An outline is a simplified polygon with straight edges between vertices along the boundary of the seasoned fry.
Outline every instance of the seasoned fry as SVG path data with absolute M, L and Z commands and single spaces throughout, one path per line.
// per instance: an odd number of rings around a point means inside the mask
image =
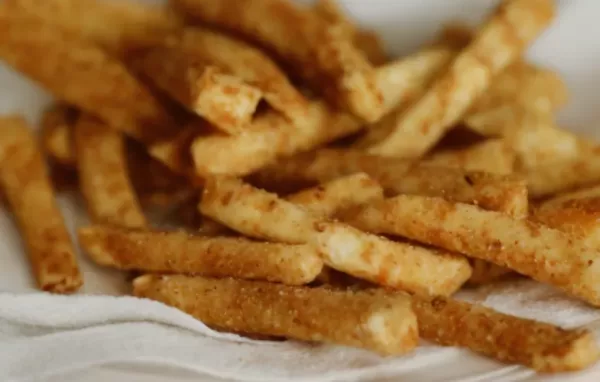
M 86 202 L 87 208 L 93 222 L 133 228 L 147 226 L 147 222 L 132 187 L 128 174 L 128 170 L 124 144 L 124 137 L 121 133 L 112 130 L 101 122 L 87 115 L 82 115 L 79 119 L 75 128 L 74 138 L 77 155 L 77 165 L 81 190 Z
M 504 139 L 491 139 L 478 144 L 473 145 L 464 149 L 454 150 L 448 150 L 435 153 L 425 158 L 422 162 L 422 164 L 454 167 L 463 169 L 469 171 L 481 171 L 499 174 L 508 174 L 512 173 L 515 165 L 515 153 Z
M 307 341 L 327 342 L 365 348 L 384 354 L 403 354 L 413 349 L 418 341 L 417 325 L 409 297 L 403 294 L 377 294 L 337 291 L 319 288 L 294 287 L 263 282 L 228 279 L 212 279 L 197 277 L 144 275 L 133 281 L 134 295 L 159 301 L 183 310 L 209 325 L 213 325 L 229 330 L 287 337 Z
M 105 226 L 92 226 L 78 229 L 79 242 L 93 260 L 99 264 L 125 270 L 139 270 L 147 272 L 161 272 L 194 274 L 212 277 L 231 277 L 279 282 L 290 285 L 300 285 L 312 282 L 324 266 L 316 249 L 306 245 L 293 245 L 257 242 L 242 238 L 206 237 L 179 232 L 163 232 L 125 229 Z
M 73 148 L 72 135 L 72 130 L 78 115 L 77 111 L 66 104 L 62 103 L 55 103 L 48 108 L 43 114 L 41 123 L 42 139 L 42 145 L 45 152 L 48 156 L 61 165 L 70 166 L 75 166 L 76 162 L 76 156 Z
M 344 220 L 355 226 L 370 232 L 397 235 L 505 266 L 539 281 L 551 284 L 596 306 L 600 305 L 599 252 L 586 246 L 563 233 L 526 219 L 518 220 L 503 213 L 488 211 L 466 204 L 448 202 L 440 198 L 402 195 L 366 206 L 345 214 Z
M 324 221 L 315 217 L 308 211 L 267 192 L 256 189 L 236 179 L 217 177 L 208 179 L 199 207 L 201 212 L 237 231 L 252 237 L 293 244 L 311 243 L 318 248 L 326 264 L 331 267 L 357 277 L 380 284 L 416 293 L 448 295 L 456 291 L 470 276 L 471 272 L 469 264 L 463 257 L 450 253 L 401 242 L 395 242 L 359 231 L 343 224 Z
M 258 89 L 247 84 L 242 80 L 230 74 L 215 66 L 203 57 L 194 54 L 194 50 L 182 48 L 181 44 L 172 43 L 152 47 L 139 54 L 134 61 L 133 66 L 139 71 L 143 73 L 159 88 L 167 93 L 188 109 L 205 118 L 219 129 L 228 134 L 240 134 L 247 129 L 258 104 L 262 97 L 262 92 Z
M 519 363 L 531 367 L 539 372 L 562 372 L 582 369 L 597 361 L 600 354 L 591 332 L 582 329 L 564 330 L 553 325 L 503 314 L 485 307 L 442 297 L 423 297 L 415 296 L 413 300 L 413 308 L 417 317 L 420 337 L 444 346 L 462 346 L 505 362 Z
M 275 53 L 309 83 L 317 84 L 334 104 L 342 105 L 349 112 L 366 121 L 374 121 L 380 118 L 383 112 L 381 95 L 375 86 L 373 69 L 366 58 L 354 45 L 342 25 L 329 25 L 318 15 L 310 9 L 286 0 L 222 0 L 217 2 L 208 0 L 170 0 L 173 5 L 191 19 L 230 30 L 266 47 Z
M 526 216 L 528 212 L 527 191 L 524 181 L 516 177 L 476 172 L 470 172 L 444 167 L 419 165 L 406 160 L 366 154 L 360 151 L 328 149 L 323 149 L 299 155 L 279 162 L 263 169 L 252 177 L 253 182 L 263 185 L 274 184 L 290 185 L 300 183 L 304 186 L 327 181 L 341 176 L 364 171 L 381 184 L 388 195 L 407 194 L 442 196 L 454 201 L 477 204 L 486 209 L 502 211 L 515 216 Z
M 29 17 L 41 19 L 51 24 L 56 25 L 84 39 L 92 41 L 113 53 L 120 55 L 126 54 L 130 50 L 146 46 L 155 39 L 165 36 L 181 27 L 183 23 L 176 14 L 165 7 L 146 4 L 136 1 L 68 0 L 7 0 L 2 4 L 12 12 L 19 12 Z
M 369 149 L 371 153 L 409 158 L 420 157 L 428 151 L 442 136 L 448 129 L 460 120 L 480 94 L 488 88 L 493 77 L 517 59 L 529 43 L 534 40 L 549 23 L 554 15 L 553 3 L 549 0 L 513 0 L 503 2 L 501 6 L 477 34 L 472 42 L 456 57 L 448 72 L 437 81 L 425 95 L 406 112 L 398 116 L 394 129 L 385 139 Z M 507 35 L 513 37 L 509 40 L 505 39 Z
M 0 180 L 4 194 L 14 214 L 28 251 L 31 264 L 38 287 L 42 290 L 57 293 L 74 293 L 83 283 L 70 237 L 55 199 L 54 192 L 50 183 L 42 156 L 37 146 L 36 140 L 23 118 L 12 116 L 4 116 L 0 120 Z
M 4 7 L 0 7 L 0 58 L 7 64 L 31 78 L 59 98 L 84 111 L 101 118 L 111 126 L 142 141 L 147 142 L 169 135 L 173 127 L 171 118 L 158 101 L 137 79 L 133 77 L 121 63 L 93 44 L 40 20 L 24 17 L 16 11 L 7 11 Z

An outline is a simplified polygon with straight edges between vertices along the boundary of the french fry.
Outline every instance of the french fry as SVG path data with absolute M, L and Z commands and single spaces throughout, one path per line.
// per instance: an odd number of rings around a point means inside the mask
M 429 165 L 446 166 L 460 168 L 469 171 L 481 171 L 499 174 L 509 174 L 513 172 L 515 164 L 515 153 L 504 139 L 491 139 L 478 144 L 473 145 L 464 149 L 454 150 L 447 150 L 434 153 L 424 158 L 421 163 Z
M 442 297 L 426 297 L 414 296 L 413 301 L 413 308 L 417 317 L 420 337 L 444 346 L 462 346 L 505 362 L 518 363 L 531 367 L 539 372 L 562 372 L 582 369 L 598 360 L 600 353 L 591 332 L 582 329 L 564 330 L 553 325 L 503 314 L 485 307 Z
M 241 79 L 234 76 L 213 65 L 203 57 L 196 55 L 192 49 L 186 49 L 180 44 L 173 42 L 154 46 L 137 55 L 132 65 L 146 76 L 157 86 L 179 102 L 183 106 L 209 121 L 217 128 L 228 134 L 240 134 L 247 129 L 258 104 L 262 97 L 262 93 L 259 89 L 247 84 Z
M 596 306 L 600 305 L 600 292 L 598 251 L 587 247 L 560 231 L 552 229 L 530 220 L 514 218 L 502 213 L 484 210 L 472 205 L 449 202 L 440 198 L 402 195 L 366 206 L 350 212 L 343 216 L 344 220 L 357 227 L 370 232 L 397 235 L 507 267 L 541 282 L 549 283 Z
M 517 177 L 476 172 L 466 172 L 462 170 L 445 167 L 419 165 L 407 160 L 371 155 L 355 150 L 323 149 L 286 159 L 263 169 L 251 177 L 252 181 L 261 185 L 276 184 L 286 185 L 299 183 L 304 186 L 324 182 L 341 176 L 359 172 L 365 172 L 381 184 L 388 195 L 407 194 L 442 196 L 454 201 L 477 204 L 486 209 L 502 211 L 515 216 L 526 216 L 528 212 L 527 192 L 525 183 Z
M 340 105 L 357 117 L 366 121 L 374 121 L 380 118 L 383 112 L 381 95 L 376 88 L 374 82 L 374 70 L 366 58 L 354 45 L 341 24 L 328 25 L 323 19 L 310 9 L 286 0 L 225 0 L 216 2 L 203 0 L 170 0 L 172 4 L 189 18 L 232 31 L 268 48 L 275 53 L 310 83 L 316 83 L 334 104 Z
M 128 175 L 128 170 L 124 144 L 124 136 L 120 133 L 111 129 L 96 119 L 87 115 L 82 115 L 76 124 L 74 138 L 77 155 L 77 165 L 81 190 L 86 202 L 87 208 L 93 222 L 133 228 L 147 226 L 147 222 L 135 194 Z
M 347 114 L 332 110 L 328 105 L 320 101 L 314 101 L 309 104 L 306 120 L 300 124 L 291 125 L 289 121 L 278 113 L 266 113 L 256 118 L 245 134 L 234 136 L 224 136 L 214 135 L 196 138 L 191 148 L 197 174 L 202 177 L 213 175 L 222 175 L 241 176 L 246 175 L 270 163 L 280 156 L 289 156 L 298 152 L 307 151 L 313 148 L 351 134 L 360 130 L 362 126 L 358 121 Z
M 172 120 L 168 113 L 152 94 L 135 78 L 126 69 L 120 62 L 92 43 L 83 40 L 50 24 L 36 19 L 25 17 L 17 11 L 7 11 L 4 7 L 0 7 L 0 59 L 10 66 L 26 75 L 59 98 L 85 112 L 98 116 L 114 128 L 145 142 L 169 136 L 173 127 Z
M 195 27 L 185 29 L 181 35 L 181 43 L 187 51 L 204 58 L 221 68 L 240 78 L 261 91 L 266 102 L 275 110 L 292 120 L 301 120 L 306 117 L 308 102 L 304 97 L 290 82 L 285 74 L 270 57 L 258 49 L 247 43 L 224 34 L 204 28 Z
M 72 130 L 78 116 L 77 111 L 68 105 L 63 103 L 55 103 L 45 110 L 41 120 L 42 142 L 42 146 L 46 154 L 59 164 L 72 167 L 76 165 L 76 156 L 73 148 L 72 135 Z
M 143 4 L 138 1 L 68 0 L 7 0 L 3 4 L 9 11 L 22 13 L 27 16 L 40 19 L 60 27 L 84 39 L 92 41 L 113 53 L 121 56 L 132 50 L 147 46 L 157 39 L 167 35 L 177 30 L 183 25 L 183 21 L 166 7 Z
M 438 79 L 426 94 L 406 112 L 398 116 L 394 130 L 382 141 L 370 148 L 370 152 L 383 155 L 413 158 L 422 156 L 438 141 L 447 130 L 461 119 L 473 103 L 489 86 L 493 77 L 517 59 L 528 44 L 534 40 L 549 23 L 554 15 L 553 3 L 548 0 L 514 0 L 503 2 L 499 9 L 477 33 L 473 42 L 456 57 L 447 73 Z M 509 40 L 504 37 L 508 35 L 515 36 Z
M 325 221 L 311 215 L 309 211 L 279 198 L 275 195 L 255 188 L 236 179 L 220 177 L 215 177 L 207 180 L 199 208 L 202 213 L 239 232 L 251 237 L 292 244 L 308 243 L 317 246 L 327 266 L 366 280 L 415 293 L 447 295 L 453 293 L 470 277 L 471 269 L 466 259 L 449 252 L 439 251 L 402 242 L 393 242 L 383 238 L 367 234 L 343 224 Z
M 37 146 L 36 140 L 26 123 L 20 116 L 5 116 L 0 119 L 0 180 L 4 194 L 14 214 L 28 251 L 31 264 L 38 287 L 42 290 L 57 293 L 74 293 L 83 283 L 70 237 L 55 199 L 54 192 L 50 183 L 42 156 Z
M 144 275 L 134 280 L 133 285 L 134 295 L 155 300 L 180 309 L 209 325 L 213 325 L 229 330 L 278 336 L 307 341 L 327 342 L 369 349 L 382 354 L 403 354 L 413 349 L 418 341 L 417 325 L 409 297 L 403 294 L 376 294 L 336 291 L 318 288 L 295 287 L 256 281 L 247 281 L 231 279 L 213 279 L 197 277 Z
M 166 232 L 125 229 L 106 226 L 92 226 L 78 229 L 79 242 L 93 260 L 98 264 L 124 270 L 138 270 L 146 272 L 160 272 L 194 274 L 211 277 L 231 277 L 278 282 L 290 285 L 300 285 L 312 282 L 324 266 L 316 249 L 306 245 L 293 245 L 257 242 L 242 238 L 206 237 L 179 232 Z

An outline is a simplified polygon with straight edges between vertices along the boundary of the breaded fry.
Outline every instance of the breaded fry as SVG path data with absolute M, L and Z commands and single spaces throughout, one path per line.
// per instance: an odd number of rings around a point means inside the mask
M 85 112 L 98 116 L 114 128 L 145 142 L 169 135 L 173 127 L 171 117 L 154 96 L 117 60 L 95 45 L 48 23 L 35 19 L 25 17 L 17 11 L 7 11 L 4 7 L 0 7 L 0 59 L 18 71 L 26 75 L 59 98 Z
M 191 149 L 192 144 L 197 138 L 205 133 L 202 125 L 194 124 L 190 124 L 180 130 L 173 138 L 164 141 L 158 142 L 148 147 L 148 151 L 151 156 L 166 166 L 177 174 L 185 176 L 194 183 L 202 183 L 195 174 Z
M 72 243 L 61 213 L 55 199 L 54 192 L 50 183 L 45 165 L 34 136 L 24 120 L 17 116 L 5 116 L 0 119 L 0 180 L 3 192 L 11 208 L 28 251 L 31 264 L 38 287 L 42 290 L 57 293 L 74 293 L 83 283 Z
M 138 270 L 146 272 L 160 272 L 194 274 L 211 277 L 231 277 L 279 282 L 290 285 L 301 285 L 313 281 L 323 268 L 323 263 L 316 249 L 307 245 L 294 245 L 256 242 L 244 238 L 206 237 L 180 232 L 166 232 L 125 229 L 106 226 L 92 226 L 78 229 L 78 235 L 80 244 L 91 258 L 99 264 L 125 270 Z
M 217 2 L 210 0 L 171 0 L 171 4 L 191 19 L 229 30 L 271 50 L 310 83 L 316 84 L 325 94 L 330 102 L 343 107 L 354 115 L 366 121 L 375 121 L 382 116 L 383 104 L 381 95 L 375 86 L 374 71 L 367 59 L 354 45 L 345 30 L 344 26 L 338 24 L 330 25 L 311 9 L 287 0 L 221 0 Z
M 424 297 L 414 296 L 413 301 L 413 308 L 417 317 L 420 337 L 444 346 L 462 346 L 505 362 L 519 363 L 531 367 L 539 372 L 562 372 L 582 369 L 597 361 L 600 355 L 592 333 L 583 329 L 566 330 L 549 324 L 507 315 L 479 305 L 475 305 L 443 297 Z
M 294 287 L 264 282 L 229 279 L 212 279 L 197 277 L 144 275 L 133 281 L 134 295 L 159 301 L 185 311 L 208 325 L 213 325 L 229 330 L 279 336 L 308 341 L 327 342 L 370 349 L 381 354 L 403 354 L 413 349 L 418 341 L 417 325 L 409 297 L 401 293 L 377 294 L 337 291 L 320 288 Z
M 328 181 L 344 175 L 360 172 L 365 172 L 381 184 L 388 195 L 411 194 L 445 197 L 454 201 L 476 204 L 487 209 L 502 211 L 515 216 L 526 216 L 528 211 L 527 190 L 524 181 L 516 177 L 478 172 L 466 172 L 462 170 L 444 167 L 420 165 L 406 160 L 367 154 L 363 152 L 352 150 L 323 149 L 282 160 L 275 164 L 264 168 L 252 177 L 252 181 L 260 185 L 279 184 L 285 185 L 299 183 L 304 186 Z
M 357 277 L 383 285 L 401 289 L 415 293 L 448 295 L 453 293 L 470 277 L 471 269 L 465 258 L 451 253 L 427 248 L 402 242 L 395 242 L 365 233 L 340 223 L 328 222 L 313 216 L 306 210 L 265 191 L 258 190 L 236 179 L 219 177 L 207 179 L 202 199 L 199 206 L 201 212 L 235 230 L 251 237 L 293 244 L 309 243 L 316 246 L 328 266 Z
M 147 222 L 135 194 L 129 178 L 124 142 L 124 136 L 120 133 L 111 129 L 93 117 L 84 114 L 79 119 L 75 127 L 74 139 L 77 155 L 77 163 L 80 187 L 86 203 L 92 222 L 133 228 L 147 226 Z
M 541 282 L 549 283 L 596 306 L 600 305 L 600 269 L 599 252 L 586 246 L 563 233 L 527 219 L 515 219 L 503 213 L 484 210 L 472 205 L 449 202 L 440 198 L 402 195 L 363 207 L 344 215 L 344 220 L 357 227 L 370 232 L 397 235 L 507 267 Z
M 307 151 L 341 137 L 349 135 L 360 130 L 361 124 L 354 118 L 347 114 L 336 111 L 322 101 L 314 101 L 309 104 L 307 117 L 304 122 L 293 125 L 285 118 L 278 113 L 266 113 L 257 117 L 249 128 L 247 133 L 235 136 L 226 136 L 214 135 L 196 138 L 192 146 L 192 153 L 197 174 L 201 176 L 220 175 L 243 176 L 255 171 L 272 162 L 278 157 L 292 155 L 299 152 Z
M 270 57 L 255 47 L 243 41 L 221 33 L 204 28 L 195 27 L 185 29 L 181 36 L 181 43 L 187 51 L 204 58 L 216 66 L 224 69 L 260 90 L 263 94 L 265 101 L 275 110 L 292 120 L 301 120 L 306 117 L 308 102 L 300 92 L 291 84 L 286 75 Z
M 84 39 L 89 40 L 118 55 L 126 54 L 130 50 L 146 46 L 154 40 L 175 31 L 183 25 L 183 21 L 173 12 L 166 7 L 144 4 L 139 1 L 131 1 L 73 0 L 6 0 L 3 5 L 12 12 L 19 12 L 30 17 L 40 19 L 60 27 Z
M 45 154 L 58 163 L 65 166 L 75 166 L 76 162 L 76 157 L 73 146 L 72 137 L 72 130 L 78 116 L 78 112 L 67 104 L 58 102 L 53 104 L 44 111 L 41 122 L 42 144 Z
M 431 165 L 446 166 L 460 168 L 469 171 L 481 171 L 499 174 L 508 174 L 512 173 L 515 165 L 515 153 L 504 139 L 492 139 L 471 146 L 464 149 L 454 150 L 447 150 L 439 152 L 435 152 L 424 159 L 421 163 Z
M 458 55 L 445 75 L 439 78 L 426 94 L 406 112 L 398 116 L 394 130 L 382 141 L 370 148 L 370 152 L 383 155 L 413 158 L 422 156 L 438 141 L 447 130 L 461 119 L 473 103 L 489 86 L 493 77 L 517 59 L 529 43 L 533 41 L 549 23 L 555 14 L 552 0 L 512 0 L 503 2 L 497 11 L 477 33 L 474 40 Z
M 248 128 L 253 115 L 263 94 L 259 89 L 247 84 L 241 79 L 228 73 L 210 62 L 202 56 L 196 55 L 192 49 L 186 49 L 180 44 L 174 42 L 169 44 L 157 45 L 138 54 L 136 58 L 132 60 L 135 68 L 149 78 L 156 86 L 164 91 L 188 109 L 203 117 L 223 132 L 230 134 L 240 134 Z

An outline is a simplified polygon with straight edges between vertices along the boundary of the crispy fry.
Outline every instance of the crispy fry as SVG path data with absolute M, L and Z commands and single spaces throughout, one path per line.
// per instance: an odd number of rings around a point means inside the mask
M 318 288 L 294 287 L 263 282 L 228 279 L 211 279 L 198 277 L 145 275 L 134 280 L 133 287 L 135 296 L 153 299 L 183 310 L 209 325 L 215 325 L 229 330 L 287 337 L 307 341 L 329 342 L 351 346 L 366 348 L 382 354 L 403 354 L 415 347 L 418 341 L 417 325 L 409 297 L 403 294 L 377 294 L 336 291 Z
M 430 149 L 442 136 L 446 130 L 458 122 L 478 96 L 488 88 L 493 76 L 515 61 L 530 42 L 549 24 L 554 14 L 553 3 L 549 0 L 513 0 L 504 2 L 489 21 L 482 27 L 471 44 L 457 56 L 446 75 L 442 76 L 422 98 L 404 113 L 398 116 L 394 130 L 382 141 L 370 148 L 372 153 L 409 158 L 420 157 Z M 507 35 L 514 36 L 509 40 L 505 39 Z
M 343 218 L 351 224 L 370 232 L 397 235 L 428 244 L 433 245 L 505 266 L 539 281 L 552 284 L 596 306 L 600 305 L 599 253 L 576 241 L 571 237 L 559 231 L 526 219 L 515 219 L 503 213 L 488 211 L 466 204 L 454 203 L 438 198 L 403 195 L 367 206 L 347 214 Z
M 504 139 L 492 139 L 471 146 L 464 149 L 454 150 L 448 150 L 435 153 L 425 158 L 422 163 L 429 165 L 434 165 L 454 167 L 463 169 L 469 171 L 481 171 L 499 174 L 509 174 L 513 172 L 515 161 L 515 153 Z
M 470 276 L 471 272 L 469 264 L 463 257 L 447 252 L 435 250 L 402 242 L 395 242 L 359 231 L 343 224 L 324 221 L 315 217 L 308 211 L 267 192 L 256 189 L 236 179 L 216 177 L 208 179 L 199 207 L 201 212 L 237 231 L 252 237 L 293 244 L 310 243 L 318 248 L 326 264 L 331 267 L 357 277 L 380 284 L 416 293 L 448 295 L 457 290 Z
M 157 45 L 138 54 L 134 60 L 133 66 L 148 77 L 155 85 L 167 93 L 188 109 L 205 118 L 219 129 L 228 134 L 240 134 L 247 129 L 258 104 L 262 97 L 262 93 L 259 89 L 249 85 L 239 78 L 232 75 L 215 66 L 205 58 L 195 54 L 195 50 L 187 49 L 175 42 L 169 44 Z
M 72 135 L 72 130 L 78 116 L 78 112 L 67 104 L 61 103 L 55 103 L 45 110 L 41 120 L 42 141 L 42 145 L 45 152 L 48 156 L 58 163 L 67 166 L 75 166 L 76 162 L 76 156 L 73 148 Z
M 477 204 L 487 209 L 502 211 L 517 216 L 526 216 L 528 212 L 527 192 L 524 181 L 515 177 L 477 172 L 470 172 L 444 167 L 419 165 L 405 160 L 366 154 L 362 152 L 349 150 L 323 149 L 303 154 L 284 160 L 263 169 L 252 177 L 252 181 L 261 185 L 276 184 L 288 185 L 300 183 L 304 186 L 327 181 L 341 176 L 364 171 L 381 184 L 388 195 L 407 194 L 442 196 L 454 201 Z
M 300 285 L 312 282 L 324 266 L 316 249 L 306 245 L 293 245 L 255 242 L 244 238 L 206 237 L 179 232 L 165 232 L 124 229 L 105 226 L 92 226 L 78 229 L 79 242 L 93 260 L 99 264 L 125 270 L 139 270 L 147 272 L 161 272 L 194 274 L 212 277 L 231 277 L 279 282 L 290 285 Z
M 503 314 L 488 308 L 442 297 L 413 297 L 413 307 L 418 321 L 420 337 L 445 346 L 462 346 L 505 362 L 519 363 L 530 367 L 540 372 L 562 372 L 582 369 L 598 360 L 600 353 L 591 332 L 582 329 L 564 330 L 553 325 Z
M 261 90 L 265 100 L 271 107 L 292 120 L 301 120 L 306 117 L 308 102 L 300 92 L 294 88 L 285 74 L 270 57 L 258 49 L 247 43 L 224 34 L 204 28 L 187 28 L 182 32 L 181 43 L 185 49 L 200 57 L 204 57 L 210 62 L 240 78 L 249 84 Z
M 358 117 L 367 121 L 374 121 L 380 118 L 383 112 L 381 95 L 374 85 L 374 70 L 365 57 L 354 45 L 342 24 L 329 25 L 310 9 L 286 0 L 222 0 L 217 2 L 209 0 L 170 0 L 172 4 L 191 19 L 230 30 L 266 47 L 275 53 L 310 83 L 316 83 L 333 103 L 341 105 L 347 110 Z
M 0 58 L 6 63 L 34 80 L 59 98 L 91 114 L 99 117 L 113 127 L 145 142 L 169 135 L 173 127 L 171 118 L 162 106 L 144 86 L 118 61 L 93 44 L 40 20 L 25 17 L 17 11 L 7 11 L 4 7 L 0 7 Z
M 58 293 L 74 293 L 83 283 L 70 237 L 55 199 L 54 193 L 48 177 L 43 159 L 36 142 L 35 138 L 22 118 L 15 116 L 6 116 L 0 119 L 0 180 L 4 194 L 14 214 L 28 251 L 34 275 L 40 290 Z
M 74 140 L 77 153 L 77 165 L 81 190 L 86 202 L 88 211 L 92 220 L 97 223 L 126 227 L 145 227 L 147 223 L 129 179 L 124 143 L 124 137 L 121 133 L 112 130 L 96 119 L 87 115 L 82 115 L 79 119 L 75 128 Z
M 7 9 L 56 25 L 84 39 L 92 41 L 113 53 L 120 55 L 127 53 L 127 51 L 152 44 L 153 40 L 165 36 L 181 27 L 183 23 L 175 13 L 165 7 L 146 4 L 136 1 L 68 0 L 8 0 L 4 2 Z

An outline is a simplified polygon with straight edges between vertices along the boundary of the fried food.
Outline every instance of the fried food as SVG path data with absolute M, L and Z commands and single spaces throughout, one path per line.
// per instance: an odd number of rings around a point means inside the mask
M 74 138 L 77 155 L 77 164 L 81 191 L 86 202 L 88 212 L 93 222 L 103 224 L 134 228 L 147 226 L 147 221 L 142 211 L 128 175 L 127 157 L 125 153 L 124 136 L 119 132 L 112 130 L 103 123 L 93 117 L 84 114 L 79 119 L 75 128 Z
M 406 353 L 414 348 L 418 341 L 417 325 L 409 297 L 403 294 L 376 294 L 336 291 L 318 288 L 294 287 L 263 282 L 178 276 L 160 276 L 144 275 L 133 281 L 134 294 L 139 297 L 149 298 L 183 310 L 207 324 L 235 331 L 280 336 L 307 341 L 327 342 L 369 349 L 385 355 Z
M 501 139 L 490 139 L 463 149 L 435 152 L 425 158 L 421 163 L 431 165 L 454 167 L 469 171 L 480 171 L 498 174 L 509 174 L 513 172 L 516 158 L 515 153 L 505 140 Z
M 22 118 L 14 116 L 5 116 L 0 119 L 0 180 L 4 194 L 11 208 L 28 252 L 35 279 L 39 288 L 45 291 L 57 293 L 72 293 L 79 289 L 83 282 L 72 243 L 59 208 L 49 179 L 44 161 L 33 133 Z
M 123 270 L 137 270 L 147 272 L 179 273 L 200 275 L 211 277 L 234 277 L 243 279 L 262 280 L 292 285 L 301 285 L 313 281 L 323 268 L 323 263 L 316 249 L 307 245 L 296 245 L 256 242 L 244 238 L 206 237 L 180 232 L 151 231 L 119 228 L 107 226 L 92 226 L 78 229 L 79 242 L 91 258 L 99 264 Z
M 76 156 L 73 147 L 72 136 L 73 128 L 78 116 L 78 112 L 67 104 L 58 102 L 53 104 L 44 111 L 41 122 L 42 140 L 42 144 L 45 154 L 61 165 L 68 166 L 75 166 L 76 162 Z

